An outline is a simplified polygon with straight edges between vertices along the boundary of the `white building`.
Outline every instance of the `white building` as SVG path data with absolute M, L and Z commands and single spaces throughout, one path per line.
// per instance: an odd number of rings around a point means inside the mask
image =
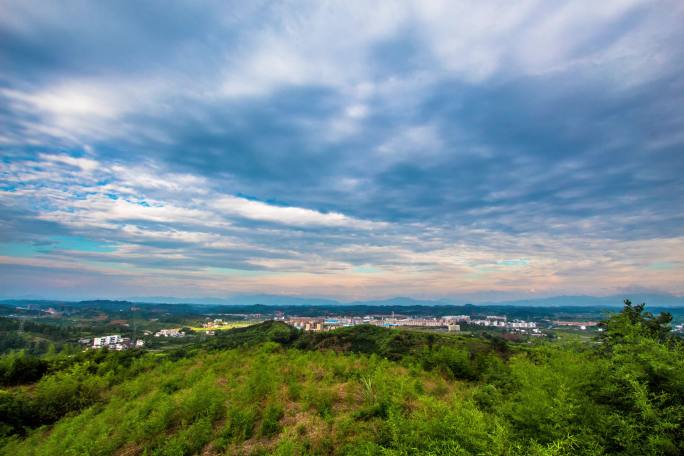
M 454 316 L 444 316 L 443 319 L 448 321 L 469 322 L 470 322 L 471 318 L 470 316 L 466 315 L 456 315 Z
M 515 328 L 536 328 L 536 323 L 534 322 L 530 322 L 518 320 L 517 320 L 510 323 L 509 322 L 510 327 Z
M 181 337 L 185 336 L 185 333 L 180 329 L 182 328 L 174 328 L 170 329 L 162 329 L 153 335 L 156 337 Z
M 117 344 L 123 344 L 123 338 L 119 335 L 108 335 L 110 336 L 97 337 L 93 339 L 93 348 L 116 347 Z

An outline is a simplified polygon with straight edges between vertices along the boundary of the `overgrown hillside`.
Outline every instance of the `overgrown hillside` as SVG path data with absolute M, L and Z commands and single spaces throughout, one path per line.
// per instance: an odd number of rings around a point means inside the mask
M 345 454 L 349 455 L 470 454 L 522 455 L 677 454 L 684 452 L 684 355 L 681 342 L 668 334 L 667 316 L 653 317 L 640 306 L 629 306 L 607 323 L 603 339 L 593 344 L 558 344 L 512 345 L 499 340 L 407 332 L 363 326 L 320 334 L 304 334 L 278 322 L 228 331 L 203 345 L 166 354 L 90 352 L 68 357 L 41 358 L 45 371 L 36 383 L 8 382 L 0 394 L 2 453 L 10 455 L 261 454 Z M 2 372 L 6 379 L 28 355 L 3 358 Z

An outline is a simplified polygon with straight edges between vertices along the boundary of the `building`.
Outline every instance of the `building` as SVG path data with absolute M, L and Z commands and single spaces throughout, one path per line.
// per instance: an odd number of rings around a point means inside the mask
M 456 315 L 454 316 L 445 316 L 444 315 L 443 320 L 449 321 L 466 322 L 466 323 L 471 321 L 471 317 L 467 315 Z
M 555 325 L 559 326 L 563 326 L 578 327 L 583 330 L 586 330 L 587 327 L 591 327 L 598 326 L 598 322 L 592 321 L 581 322 L 573 321 L 553 321 L 552 323 Z
M 173 328 L 169 329 L 162 329 L 153 335 L 156 337 L 184 337 L 185 333 L 180 329 L 182 328 Z
M 530 322 L 519 320 L 515 320 L 508 325 L 512 328 L 524 328 L 522 329 L 536 328 L 536 323 L 534 322 Z
M 93 338 L 92 349 L 99 349 L 106 348 L 110 350 L 115 350 L 119 351 L 128 349 L 132 347 L 131 338 L 124 338 L 119 335 L 110 335 L 106 336 Z
M 122 344 L 124 340 L 120 335 L 108 335 L 110 336 L 97 337 L 93 339 L 93 348 L 97 349 L 101 348 L 105 348 L 116 349 L 116 344 Z
M 126 338 L 124 338 L 121 343 L 118 343 L 113 346 L 110 346 L 110 350 L 111 349 L 119 351 L 125 350 L 131 347 L 131 343 L 130 339 Z

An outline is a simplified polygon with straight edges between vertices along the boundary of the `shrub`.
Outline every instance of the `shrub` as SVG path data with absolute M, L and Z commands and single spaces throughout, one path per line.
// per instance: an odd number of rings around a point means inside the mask
M 19 351 L 0 357 L 0 384 L 4 386 L 23 384 L 33 382 L 40 379 L 48 370 L 48 362 L 43 360 L 36 356 L 27 354 L 25 351 Z
M 264 410 L 260 431 L 260 436 L 267 437 L 277 434 L 280 430 L 280 426 L 279 422 L 285 414 L 281 405 L 272 403 L 269 403 Z
M 236 443 L 240 443 L 252 437 L 254 431 L 254 427 L 257 417 L 256 411 L 254 407 L 241 408 L 237 407 L 233 407 L 228 410 L 227 417 L 227 422 L 221 436 L 230 442 Z

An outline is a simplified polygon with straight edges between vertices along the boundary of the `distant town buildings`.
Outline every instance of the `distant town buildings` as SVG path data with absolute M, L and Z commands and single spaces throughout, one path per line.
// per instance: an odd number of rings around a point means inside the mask
M 391 316 L 339 317 L 316 318 L 310 317 L 287 317 L 280 315 L 276 317 L 299 329 L 307 331 L 327 331 L 343 327 L 354 326 L 360 324 L 368 324 L 376 326 L 389 327 L 440 328 L 453 332 L 461 330 L 461 323 L 499 328 L 525 332 L 530 329 L 536 331 L 537 323 L 520 320 L 507 321 L 507 316 L 487 316 L 483 319 L 472 319 L 468 315 L 448 316 L 438 318 L 401 316 L 393 315 Z
M 215 319 L 212 321 L 210 321 L 202 324 L 202 327 L 207 329 L 216 328 L 224 325 L 224 321 L 221 319 Z
M 578 328 L 581 330 L 585 330 L 589 327 L 593 327 L 598 326 L 598 322 L 592 321 L 581 322 L 575 321 L 552 321 L 552 324 L 559 326 L 565 326 Z
M 120 351 L 135 347 L 140 349 L 144 344 L 143 340 L 138 340 L 134 343 L 132 343 L 131 339 L 122 337 L 119 335 L 109 335 L 107 336 L 97 337 L 93 339 L 92 346 L 93 349 L 99 349 L 106 348 L 110 350 L 115 350 Z
M 441 318 L 444 318 L 442 319 L 447 321 L 462 322 L 468 323 L 471 319 L 471 317 L 467 315 L 457 315 L 455 316 L 445 316 Z
M 516 331 L 521 330 L 536 329 L 538 325 L 534 322 L 530 322 L 522 320 L 507 321 L 507 316 L 498 316 L 490 315 L 492 316 L 487 316 L 483 319 L 474 319 L 470 321 L 470 324 L 488 327 L 494 327 L 510 329 Z
M 108 335 L 106 336 L 96 337 L 92 339 L 92 344 L 90 339 L 80 339 L 79 342 L 83 345 L 90 346 L 94 349 L 100 349 L 105 348 L 111 350 L 118 350 L 116 351 L 126 350 L 130 348 L 140 348 L 144 347 L 144 340 L 140 339 L 133 341 L 129 338 L 118 335 Z
M 93 339 L 93 348 L 103 348 L 105 347 L 110 348 L 114 348 L 118 344 L 123 344 L 123 338 L 119 335 L 108 335 L 110 336 L 97 337 Z
M 162 329 L 154 334 L 154 337 L 184 337 L 185 333 L 180 329 L 182 328 L 173 328 L 169 329 Z

